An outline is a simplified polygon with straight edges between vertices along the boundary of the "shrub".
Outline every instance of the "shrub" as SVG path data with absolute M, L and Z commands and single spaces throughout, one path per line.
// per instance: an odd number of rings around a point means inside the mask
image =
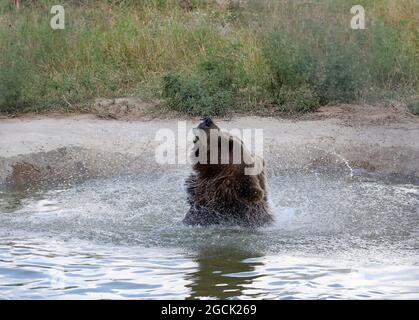
M 291 36 L 276 32 L 267 37 L 263 51 L 264 59 L 269 67 L 270 79 L 269 90 L 275 101 L 281 96 L 294 96 L 299 92 L 312 95 L 323 104 L 334 101 L 350 101 L 356 98 L 365 83 L 366 77 L 363 67 L 359 62 L 360 51 L 354 44 L 340 44 L 332 38 L 325 41 L 324 36 L 316 34 L 326 45 L 315 47 L 309 42 L 291 40 Z M 295 94 L 290 95 L 293 89 Z
M 415 100 L 408 102 L 407 107 L 408 109 L 412 114 L 419 115 L 419 99 Z
M 417 80 L 417 74 L 419 71 L 419 64 L 416 57 L 415 48 L 407 41 L 405 41 L 403 32 L 399 28 L 384 24 L 383 22 L 378 22 L 371 31 L 371 45 L 369 49 L 368 66 L 374 81 L 376 85 L 390 89 L 396 89 L 406 85 L 408 86 L 414 84 Z
M 282 112 L 293 113 L 302 113 L 315 111 L 320 105 L 320 100 L 316 93 L 308 86 L 302 86 L 295 89 L 290 89 L 283 86 L 277 96 L 278 110 Z
M 12 112 L 16 110 L 18 106 L 22 96 L 22 86 L 24 78 L 22 75 L 22 71 L 19 67 L 14 64 L 7 66 L 1 66 L 0 77 L 0 111 L 7 112 Z
M 233 102 L 233 97 L 232 92 L 215 87 L 203 79 L 182 77 L 177 74 L 169 74 L 163 77 L 162 86 L 162 96 L 166 99 L 166 103 L 171 109 L 189 114 L 199 116 L 224 115 L 229 109 Z
M 162 96 L 166 101 L 167 106 L 174 110 L 185 112 L 192 115 L 203 116 L 207 116 L 224 115 L 231 111 L 240 86 L 243 80 L 243 68 L 241 63 L 234 54 L 236 46 L 226 46 L 222 55 L 219 50 L 210 50 L 207 58 L 202 61 L 191 74 L 182 76 L 176 73 L 169 73 L 163 77 L 162 86 Z
M 324 54 L 320 53 L 318 61 L 318 65 L 322 66 L 315 78 L 312 78 L 315 82 L 311 84 L 315 89 L 320 98 L 322 103 L 335 102 L 349 102 L 357 99 L 361 92 L 368 82 L 368 75 L 361 51 L 356 43 L 340 44 L 335 41 L 331 41 L 328 45 L 326 52 Z

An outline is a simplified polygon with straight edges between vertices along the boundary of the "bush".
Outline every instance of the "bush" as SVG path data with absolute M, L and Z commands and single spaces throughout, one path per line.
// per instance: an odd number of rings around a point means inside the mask
M 314 93 L 312 89 L 307 86 L 302 86 L 295 89 L 290 89 L 283 86 L 277 96 L 278 108 L 279 112 L 296 113 L 302 113 L 315 111 L 320 105 L 320 100 L 316 93 Z
M 1 66 L 0 79 L 0 112 L 12 112 L 16 111 L 21 101 L 22 95 L 22 86 L 24 79 L 22 69 L 14 64 L 7 66 Z
M 419 100 L 413 100 L 415 101 L 410 101 L 407 105 L 408 110 L 413 114 L 418 115 L 419 115 Z
M 162 86 L 163 86 L 162 95 L 166 100 L 167 106 L 174 110 L 196 116 L 209 116 L 222 115 L 226 114 L 233 103 L 233 95 L 231 91 L 220 89 L 220 87 L 213 86 L 203 79 L 182 77 L 176 74 L 169 74 L 164 76 Z
M 207 58 L 202 61 L 190 75 L 182 76 L 176 73 L 170 73 L 164 76 L 162 82 L 162 96 L 166 101 L 166 105 L 174 110 L 184 112 L 191 115 L 202 116 L 215 116 L 224 115 L 231 111 L 240 86 L 243 80 L 243 67 L 240 61 L 234 54 L 237 46 L 228 46 L 224 48 L 224 55 L 216 50 L 210 50 Z
M 321 99 L 321 103 L 336 102 L 350 102 L 356 100 L 368 82 L 368 76 L 367 69 L 363 60 L 363 55 L 357 43 L 340 44 L 332 41 L 328 45 L 327 52 L 319 54 L 318 64 L 323 66 L 323 70 L 318 70 L 318 74 L 316 80 L 318 82 L 312 84 Z
M 399 28 L 390 26 L 380 22 L 374 26 L 371 32 L 371 47 L 369 48 L 368 67 L 375 83 L 375 85 L 389 89 L 397 89 L 404 86 L 409 86 L 417 82 L 417 74 L 419 71 L 419 64 L 416 55 L 415 49 L 404 37 L 404 33 Z
M 269 67 L 269 75 L 270 79 L 269 90 L 275 102 L 283 104 L 288 102 L 283 100 L 289 96 L 293 105 L 298 92 L 312 97 L 313 107 L 319 103 L 324 104 L 335 101 L 347 102 L 355 99 L 364 85 L 366 77 L 363 71 L 363 67 L 359 62 L 360 50 L 352 44 L 342 45 L 331 39 L 325 40 L 323 35 L 316 35 L 327 44 L 323 46 L 315 47 L 308 42 L 292 40 L 292 37 L 275 31 L 266 38 L 263 54 L 266 63 Z M 302 106 L 301 110 L 306 110 L 306 107 Z

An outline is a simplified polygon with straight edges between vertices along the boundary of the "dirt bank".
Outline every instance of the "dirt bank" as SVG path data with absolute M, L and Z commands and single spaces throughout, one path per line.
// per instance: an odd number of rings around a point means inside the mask
M 104 120 L 92 115 L 50 116 L 35 116 L 12 119 L 0 119 L 0 185 L 26 184 L 32 182 L 48 182 L 52 180 L 68 180 L 82 178 L 137 173 L 179 168 L 186 169 L 189 165 L 158 165 L 155 160 L 155 149 L 159 144 L 155 139 L 156 132 L 163 127 L 177 131 L 179 119 L 156 119 L 148 121 L 140 120 Z M 419 118 L 400 111 L 396 108 L 366 107 L 344 105 L 322 108 L 318 113 L 298 119 L 282 119 L 254 117 L 237 117 L 230 120 L 219 120 L 223 128 L 264 128 L 264 155 L 268 163 L 269 173 L 273 174 L 279 170 L 317 167 L 322 166 L 358 167 L 385 173 L 415 176 L 419 177 Z M 186 122 L 190 129 L 199 119 L 190 119 Z

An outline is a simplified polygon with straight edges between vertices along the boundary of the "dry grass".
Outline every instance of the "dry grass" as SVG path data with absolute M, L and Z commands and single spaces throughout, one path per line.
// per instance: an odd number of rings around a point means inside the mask
M 188 88 L 200 93 L 192 114 L 212 113 L 207 104 L 214 100 L 213 92 L 220 93 L 220 97 L 231 97 L 222 108 L 223 112 L 242 110 L 263 112 L 264 108 L 293 111 L 289 106 L 325 103 L 334 100 L 381 99 L 390 96 L 403 99 L 402 93 L 415 96 L 419 87 L 419 3 L 415 0 L 360 1 L 366 8 L 368 30 L 355 32 L 349 28 L 351 2 L 346 0 L 296 1 L 277 0 L 217 1 L 194 0 L 90 1 L 63 1 L 66 12 L 66 29 L 53 31 L 49 26 L 51 1 L 23 1 L 22 8 L 17 12 L 4 0 L 0 0 L 0 51 L 0 112 L 34 111 L 72 105 L 88 104 L 94 97 L 114 97 L 130 95 L 161 97 L 162 79 L 168 75 L 180 76 L 182 97 L 166 97 L 168 103 L 175 101 L 190 106 Z M 224 66 L 231 71 L 231 85 L 219 87 L 226 75 L 217 68 L 209 72 L 202 65 L 218 65 L 225 55 Z M 297 62 L 280 56 L 287 50 L 303 58 Z M 316 77 L 308 79 L 306 74 L 298 74 L 310 70 Z M 278 72 L 281 76 L 285 83 L 278 82 Z M 191 109 L 175 106 L 188 113 Z M 202 101 L 205 110 L 198 107 Z M 225 65 L 229 60 L 234 66 Z

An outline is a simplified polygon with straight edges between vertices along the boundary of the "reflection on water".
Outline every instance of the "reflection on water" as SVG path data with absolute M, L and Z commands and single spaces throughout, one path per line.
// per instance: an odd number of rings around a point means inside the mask
M 86 299 L 90 298 L 101 299 L 135 298 L 140 299 L 161 299 L 169 297 L 173 299 L 180 299 L 189 294 L 188 281 L 183 276 L 195 268 L 195 264 L 188 258 L 174 251 L 154 250 L 139 248 L 128 250 L 124 248 L 109 246 L 93 246 L 87 243 L 81 242 L 73 243 L 20 238 L 3 240 L 0 244 L 0 297 L 12 299 L 34 299 L 47 298 Z
M 21 208 L 22 208 L 22 201 L 25 197 L 20 193 L 12 192 L 14 193 L 4 193 L 0 191 L 0 212 L 3 213 L 11 213 Z
M 187 173 L 181 170 L 152 175 L 91 180 L 74 186 L 55 186 L 49 189 L 11 190 L 0 190 L 0 298 L 39 298 L 68 299 L 77 298 L 200 299 L 204 298 L 235 299 L 366 298 L 419 298 L 419 185 L 416 181 L 398 180 L 355 172 L 353 178 L 342 172 L 289 172 L 269 178 L 270 198 L 276 217 L 276 225 L 267 228 L 256 230 L 220 226 L 205 228 L 183 226 L 180 222 L 187 208 L 182 182 Z
M 228 248 L 219 248 L 217 249 L 208 249 L 200 251 L 194 259 L 197 265 L 197 271 L 190 274 L 186 277 L 190 280 L 191 295 L 187 298 L 194 299 L 202 299 L 213 298 L 226 299 L 232 296 L 238 297 L 243 296 L 243 292 L 245 285 L 250 283 L 259 276 L 255 271 L 256 267 L 263 264 L 257 261 L 253 262 L 245 261 L 250 257 L 254 257 L 254 254 L 241 250 L 232 250 Z

